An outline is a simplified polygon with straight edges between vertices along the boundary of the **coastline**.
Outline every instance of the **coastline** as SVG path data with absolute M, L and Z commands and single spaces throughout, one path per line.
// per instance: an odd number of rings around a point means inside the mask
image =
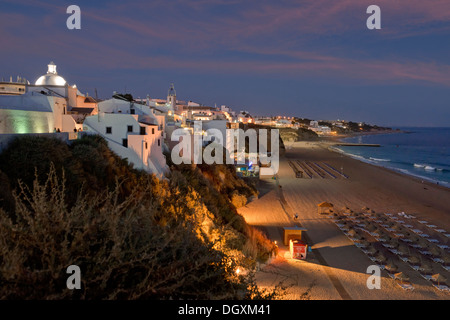
M 333 203 L 336 211 L 346 206 L 357 212 L 364 207 L 368 207 L 378 213 L 393 213 L 403 212 L 414 215 L 418 220 L 424 220 L 450 231 L 450 189 L 426 182 L 422 182 L 410 176 L 381 167 L 360 161 L 328 149 L 325 143 L 318 142 L 296 142 L 280 160 L 280 168 L 277 180 L 266 179 L 261 182 L 260 197 L 238 210 L 244 217 L 248 223 L 262 229 L 272 241 L 278 241 L 280 253 L 273 261 L 263 267 L 258 279 L 263 286 L 272 287 L 279 281 L 284 279 L 292 286 L 286 299 L 317 299 L 322 300 L 357 299 L 403 300 L 418 299 L 449 299 L 449 295 L 437 291 L 415 271 L 406 265 L 402 271 L 410 277 L 416 289 L 411 292 L 405 291 L 397 286 L 393 280 L 383 273 L 382 290 L 368 290 L 366 286 L 367 276 L 366 270 L 369 265 L 373 264 L 330 220 L 327 216 L 317 215 L 317 204 L 326 201 Z M 307 229 L 308 241 L 313 251 L 310 258 L 305 261 L 289 259 L 289 249 L 282 245 L 283 226 L 299 225 Z M 343 166 L 348 179 L 296 178 L 289 161 L 298 161 L 325 162 L 338 169 Z M 299 214 L 299 220 L 295 222 L 291 213 Z
M 377 135 L 389 134 L 402 133 L 408 133 L 408 131 L 398 130 L 392 130 L 388 132 L 376 132 L 356 133 L 347 135 L 343 135 L 338 137 L 330 137 L 330 139 L 324 139 L 320 141 L 329 151 L 337 153 L 370 165 L 378 167 L 400 175 L 414 179 L 420 182 L 431 186 L 431 185 L 445 189 L 450 191 L 450 183 L 446 181 L 437 180 L 430 177 L 419 175 L 403 169 L 394 167 L 394 166 L 389 167 L 377 162 L 376 160 L 367 159 L 344 151 L 338 148 L 338 143 L 343 142 L 342 139 L 351 138 L 360 136 Z M 361 146 L 365 146 L 362 143 Z

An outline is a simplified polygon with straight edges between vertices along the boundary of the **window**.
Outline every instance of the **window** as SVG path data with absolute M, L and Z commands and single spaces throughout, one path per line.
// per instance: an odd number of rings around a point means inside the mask
M 130 109 L 130 114 L 135 114 L 135 109 Z
M 148 149 L 148 144 L 149 143 L 145 142 L 145 149 Z
M 160 146 L 160 139 L 158 139 L 158 146 Z
M 126 139 L 122 139 L 122 143 L 124 147 L 128 147 L 128 140 Z
M 133 126 L 132 125 L 128 125 L 127 128 L 127 132 L 133 132 Z
M 141 126 L 140 129 L 140 135 L 145 135 L 146 133 L 146 128 Z
M 112 127 L 106 127 L 106 134 L 111 134 L 112 132 Z
M 152 134 L 155 134 L 155 130 L 156 129 L 152 128 Z

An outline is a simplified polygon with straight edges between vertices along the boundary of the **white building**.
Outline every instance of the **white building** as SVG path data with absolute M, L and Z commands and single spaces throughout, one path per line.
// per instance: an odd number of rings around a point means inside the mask
M 93 134 L 98 134 L 105 138 L 111 150 L 123 158 L 127 158 L 130 163 L 133 163 L 134 167 L 140 169 L 153 173 L 161 178 L 168 169 L 165 157 L 163 154 L 165 116 L 155 116 L 149 106 L 134 103 L 113 98 L 99 103 L 99 111 L 98 115 L 88 117 L 84 120 L 83 127 L 83 131 Z
M 52 61 L 48 66 L 48 72 L 38 78 L 34 85 L 22 79 L 18 79 L 18 83 L 2 83 L 0 93 L 0 133 L 6 133 L 10 134 L 21 133 L 50 133 L 55 131 L 72 133 L 82 129 L 80 121 L 76 121 L 80 111 L 86 114 L 95 114 L 97 111 L 97 103 L 95 99 L 86 96 L 80 93 L 75 85 L 69 86 L 65 79 L 57 74 L 55 65 Z

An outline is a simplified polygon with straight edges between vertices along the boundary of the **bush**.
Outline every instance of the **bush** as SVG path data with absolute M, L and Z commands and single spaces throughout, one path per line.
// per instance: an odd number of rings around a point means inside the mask
M 233 192 L 232 196 L 231 197 L 231 202 L 234 206 L 237 209 L 246 205 L 247 203 L 247 197 L 238 193 L 239 192 Z
M 116 191 L 105 193 L 102 197 L 92 198 L 79 194 L 76 205 L 69 210 L 64 200 L 65 185 L 59 182 L 53 168 L 46 182 L 42 184 L 36 179 L 32 190 L 24 187 L 16 197 L 16 216 L 13 221 L 4 210 L 0 211 L 0 299 L 56 299 L 69 298 L 102 299 L 175 298 L 199 298 L 208 299 L 220 297 L 235 298 L 235 291 L 244 285 L 229 280 L 222 253 L 213 249 L 198 238 L 195 231 L 195 223 L 176 216 L 171 217 L 163 227 L 154 216 L 153 204 L 135 194 L 126 201 L 119 204 Z M 75 264 L 82 269 L 82 290 L 67 290 L 66 285 L 66 267 Z

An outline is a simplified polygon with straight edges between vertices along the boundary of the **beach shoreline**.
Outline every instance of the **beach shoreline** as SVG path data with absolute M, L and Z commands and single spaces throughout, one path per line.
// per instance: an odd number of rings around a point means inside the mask
M 338 212 L 344 207 L 357 211 L 364 207 L 369 207 L 377 213 L 388 213 L 395 214 L 402 212 L 413 215 L 419 220 L 424 220 L 450 231 L 450 189 L 419 180 L 413 177 L 371 164 L 328 150 L 328 144 L 323 141 L 294 143 L 280 160 L 278 179 L 263 179 L 260 185 L 260 197 L 239 210 L 249 224 L 262 229 L 270 239 L 279 243 L 280 254 L 258 274 L 261 285 L 271 287 L 279 280 L 284 279 L 293 286 L 285 299 L 304 299 L 306 291 L 308 299 L 379 299 L 383 300 L 430 299 L 449 299 L 450 295 L 438 291 L 413 270 L 406 266 L 404 270 L 410 277 L 415 287 L 414 291 L 406 291 L 398 287 L 392 279 L 384 275 L 382 282 L 382 290 L 368 290 L 366 286 L 367 275 L 366 270 L 369 265 L 373 264 L 336 226 L 330 219 L 317 213 L 317 204 L 326 201 L 333 203 Z M 282 245 L 282 227 L 300 225 L 307 229 L 308 240 L 313 250 L 309 261 L 296 261 L 288 258 L 288 248 Z M 289 164 L 290 161 L 326 163 L 335 168 L 343 167 L 348 179 L 340 178 L 297 178 Z M 299 220 L 293 220 L 293 214 L 298 214 Z M 317 252 L 322 259 L 317 260 Z
M 329 143 L 324 142 L 323 147 L 332 152 L 343 155 L 350 158 L 363 163 L 374 166 L 379 168 L 404 177 L 412 179 L 423 184 L 431 187 L 431 186 L 445 190 L 450 190 L 450 185 L 446 186 L 445 184 L 440 184 L 432 179 L 427 177 L 420 177 L 410 173 L 403 172 L 398 169 L 386 167 L 380 164 L 370 162 L 359 159 L 351 154 L 345 152 L 339 149 L 334 147 L 335 143 Z

